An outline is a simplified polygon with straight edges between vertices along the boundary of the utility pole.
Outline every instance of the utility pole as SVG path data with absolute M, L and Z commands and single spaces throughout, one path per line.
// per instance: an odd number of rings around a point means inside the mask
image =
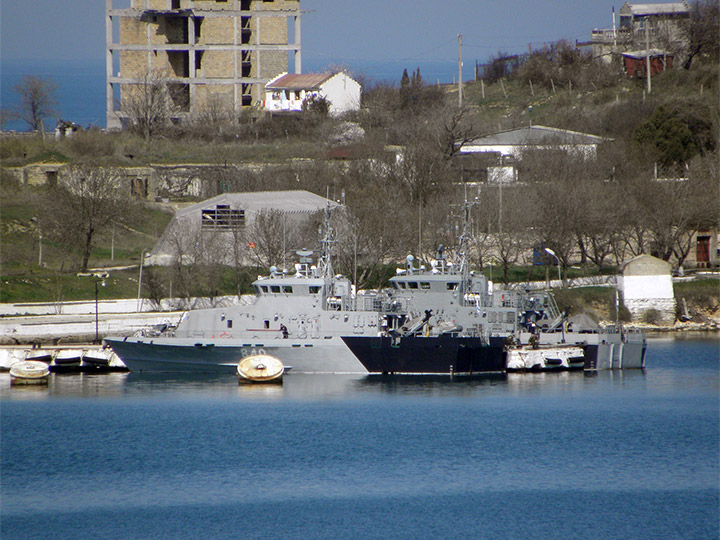
M 648 96 L 651 92 L 651 62 L 650 58 L 649 35 L 649 19 L 647 16 L 645 19 L 645 26 L 646 48 L 646 70 L 647 86 L 647 90 Z
M 459 50 L 458 65 L 458 90 L 459 108 L 462 108 L 463 97 L 462 76 L 462 34 L 458 34 L 458 46 Z

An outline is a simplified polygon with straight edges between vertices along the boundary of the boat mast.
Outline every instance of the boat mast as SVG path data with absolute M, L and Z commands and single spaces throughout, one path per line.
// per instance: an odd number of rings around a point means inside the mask
M 331 259 L 331 253 L 332 245 L 334 242 L 334 232 L 331 225 L 331 216 L 332 210 L 329 203 L 326 206 L 324 222 L 321 232 L 321 236 L 320 240 L 321 244 L 321 255 L 320 264 L 322 265 L 321 274 L 325 279 L 332 279 L 334 275 Z

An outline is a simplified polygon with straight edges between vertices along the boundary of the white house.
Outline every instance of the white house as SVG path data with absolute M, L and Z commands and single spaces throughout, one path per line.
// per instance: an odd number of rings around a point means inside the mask
M 288 111 L 301 111 L 304 103 L 314 97 L 323 98 L 328 101 L 330 115 L 337 115 L 345 112 L 359 109 L 361 96 L 361 85 L 342 71 L 337 73 L 293 74 L 284 73 L 267 83 L 265 87 L 265 98 L 263 102 L 263 109 L 273 112 Z
M 542 126 L 529 126 L 489 134 L 464 143 L 459 151 L 459 155 L 486 154 L 495 158 L 493 165 L 487 167 L 487 180 L 491 182 L 507 183 L 517 180 L 517 171 L 515 164 L 521 160 L 524 152 L 532 150 L 559 150 L 567 153 L 581 156 L 587 159 L 594 159 L 597 155 L 597 147 L 600 143 L 610 140 L 599 136 L 567 130 Z

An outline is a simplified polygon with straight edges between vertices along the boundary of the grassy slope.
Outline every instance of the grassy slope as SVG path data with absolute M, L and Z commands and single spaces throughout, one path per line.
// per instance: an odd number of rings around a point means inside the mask
M 46 161 L 61 162 L 83 161 L 91 158 L 98 163 L 132 166 L 154 163 L 171 163 L 274 162 L 300 157 L 317 158 L 318 146 L 313 139 L 317 132 L 310 132 L 303 136 L 258 139 L 249 143 L 157 139 L 150 144 L 128 133 L 107 135 L 89 132 L 62 141 L 36 136 L 0 139 L 0 157 L 5 168 Z M 0 185 L 0 239 L 1 259 L 0 301 L 50 301 L 94 298 L 94 285 L 89 279 L 76 277 L 72 271 L 77 259 L 65 258 L 58 247 L 45 240 L 43 244 L 43 268 L 38 267 L 38 235 L 30 218 L 38 211 L 32 202 L 34 190 L 15 187 L 3 180 Z M 486 127 L 504 128 L 531 123 L 589 131 L 602 135 L 614 135 L 613 126 L 600 120 L 608 109 L 619 103 L 643 100 L 643 82 L 622 79 L 615 87 L 580 93 L 562 88 L 555 92 L 535 86 L 533 90 L 515 79 L 485 86 L 485 98 L 481 94 L 481 83 L 469 83 L 464 87 L 465 102 L 474 108 Z M 110 260 L 111 233 L 107 232 L 97 236 L 90 266 L 125 265 L 138 264 L 141 251 L 154 245 L 172 216 L 157 209 L 148 208 L 131 230 L 115 230 L 115 260 Z M 653 95 L 646 100 L 655 104 L 678 100 L 693 100 L 711 104 L 711 111 L 717 111 L 718 93 L 718 66 L 698 66 L 691 71 L 675 70 L 653 78 Z M 137 293 L 136 270 L 115 273 L 102 293 L 112 297 L 133 298 Z M 510 281 L 544 280 L 543 269 L 512 269 Z M 500 270 L 493 268 L 494 279 L 499 282 Z M 234 289 L 226 283 L 223 293 L 232 293 Z M 606 300 L 593 302 L 597 306 L 607 304 Z

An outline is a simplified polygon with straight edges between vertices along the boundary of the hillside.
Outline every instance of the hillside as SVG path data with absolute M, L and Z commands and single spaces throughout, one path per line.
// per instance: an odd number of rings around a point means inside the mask
M 459 173 L 453 166 L 453 137 L 463 139 L 524 125 L 542 125 L 605 136 L 615 141 L 599 156 L 598 180 L 608 171 L 631 178 L 647 175 L 652 161 L 669 157 L 669 170 L 682 160 L 686 168 L 717 182 L 717 174 L 712 172 L 720 126 L 717 64 L 696 62 L 690 70 L 676 69 L 654 76 L 649 96 L 643 80 L 629 80 L 614 72 L 589 77 L 585 66 L 568 80 L 535 78 L 535 71 L 517 73 L 495 80 L 465 82 L 463 109 L 457 108 L 457 86 L 411 88 L 376 86 L 365 90 L 362 111 L 337 119 L 315 114 L 267 117 L 244 113 L 237 122 L 169 127 L 149 142 L 131 131 L 111 134 L 93 130 L 62 139 L 32 135 L 0 136 L 0 181 L 3 300 L 57 300 L 60 292 L 65 299 L 92 297 L 93 285 L 73 276 L 78 270 L 78 251 L 51 230 L 44 233 L 41 268 L 38 221 L 52 214 L 52 192 L 46 187 L 20 185 L 16 172 L 26 165 L 47 163 L 123 167 L 164 164 L 217 164 L 227 171 L 224 190 L 306 189 L 320 195 L 345 193 L 349 210 L 358 218 L 357 245 L 363 256 L 363 285 L 376 287 L 388 261 L 400 260 L 418 247 L 418 216 L 423 220 L 421 254 L 426 259 L 449 236 L 448 211 L 463 197 L 454 186 Z M 141 252 L 152 248 L 172 216 L 171 206 L 145 202 L 113 227 L 106 227 L 95 232 L 89 261 L 91 267 L 126 266 L 137 268 Z M 254 269 L 235 272 L 225 269 L 210 287 L 220 293 L 233 293 L 246 287 Z M 647 125 L 656 130 L 652 133 L 674 136 L 678 125 L 690 135 L 681 149 L 648 141 L 641 136 Z M 118 296 L 132 297 L 137 294 L 135 270 L 126 270 L 121 284 L 111 290 Z M 609 258 L 596 264 L 581 263 L 583 275 L 612 272 L 614 265 Z M 493 263 L 517 269 L 518 279 L 523 279 L 525 260 L 508 260 Z M 474 263 L 486 273 L 494 257 L 479 252 Z M 348 246 L 338 246 L 345 254 L 340 258 L 341 270 L 348 273 L 352 254 Z M 404 148 L 405 162 L 398 165 L 388 148 Z M 366 164 L 373 161 L 385 163 L 387 178 Z M 563 270 L 567 275 L 578 260 L 563 260 Z M 493 194 L 485 191 L 487 208 L 494 208 Z M 167 271 L 165 289 L 172 288 L 173 278 Z M 505 227 L 511 227 L 513 217 L 506 210 Z M 509 206 L 515 197 L 510 189 L 505 195 Z M 489 220 L 487 234 L 493 234 L 493 220 Z M 534 237 L 526 242 L 553 240 Z M 219 184 L 210 177 L 207 186 Z

